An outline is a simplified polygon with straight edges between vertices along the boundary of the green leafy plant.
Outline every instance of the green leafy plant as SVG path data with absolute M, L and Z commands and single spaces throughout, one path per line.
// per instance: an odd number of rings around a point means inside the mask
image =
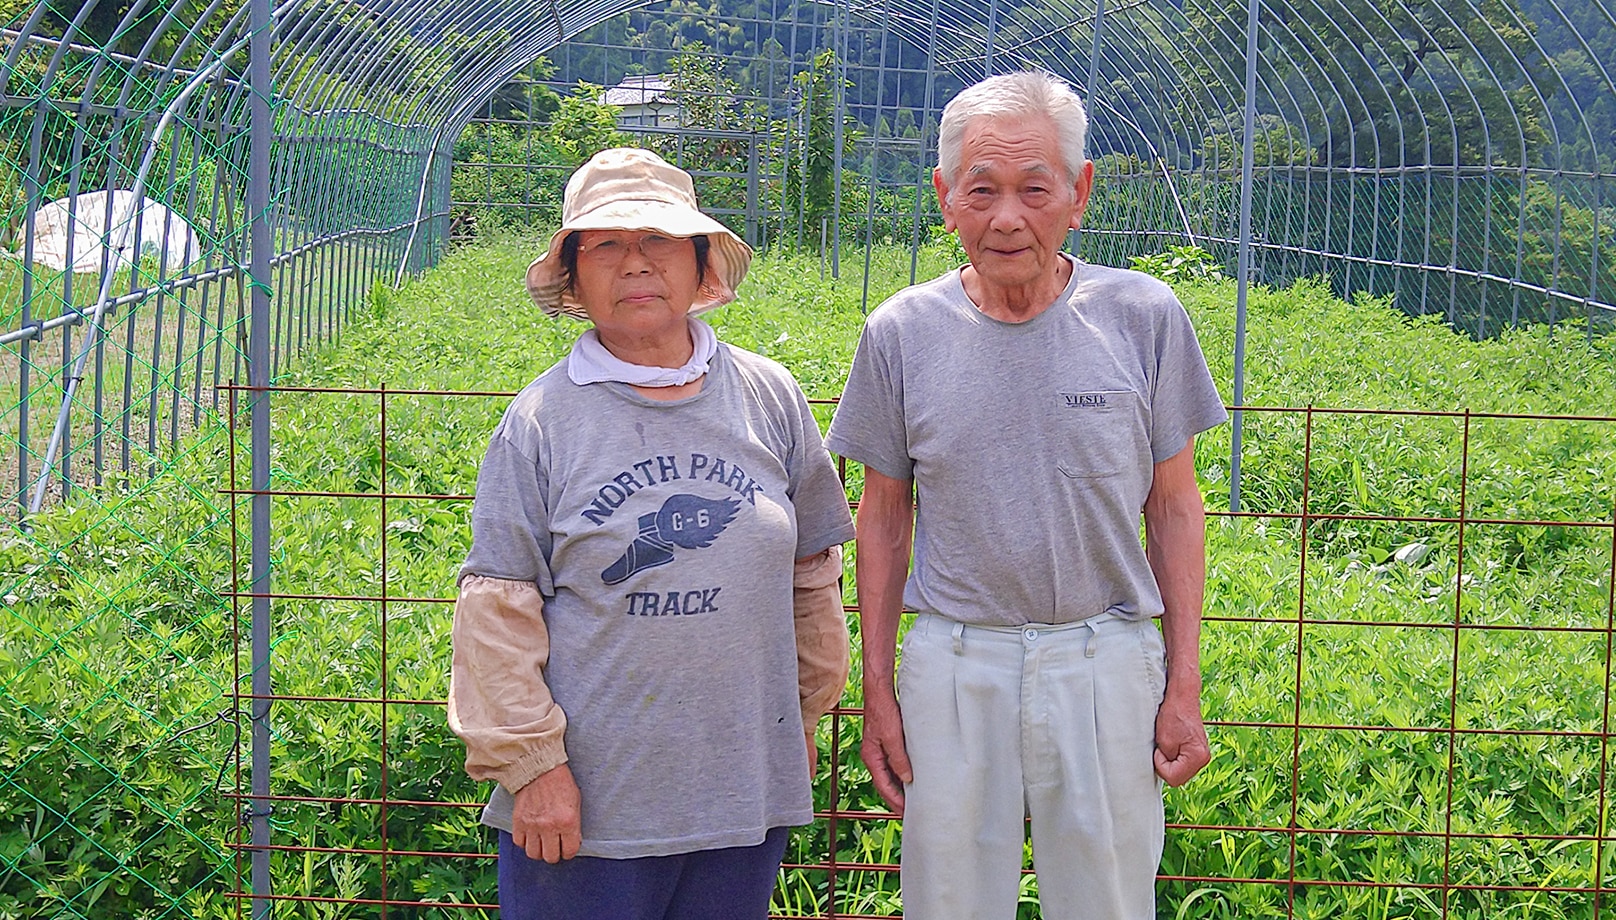
M 1243 414 L 1243 517 L 1227 517 L 1229 427 L 1197 439 L 1197 463 L 1211 519 L 1203 669 L 1215 760 L 1193 783 L 1169 792 L 1165 876 L 1158 901 L 1164 918 L 1415 917 L 1441 912 L 1433 878 L 1512 891 L 1451 890 L 1449 916 L 1588 918 L 1601 806 L 1610 530 L 1570 522 L 1609 522 L 1616 443 L 1610 423 L 1479 417 L 1485 411 L 1600 416 L 1616 403 L 1616 343 L 1546 327 L 1473 342 L 1430 320 L 1411 320 L 1380 299 L 1343 303 L 1318 281 L 1250 290 L 1246 379 L 1248 405 L 1305 408 Z M 514 392 L 562 356 L 583 326 L 538 315 L 518 281 L 535 244 L 494 232 L 401 288 L 377 288 L 343 335 L 285 372 L 280 382 L 356 392 L 273 394 L 275 486 L 351 496 L 273 500 L 273 562 L 275 690 L 289 696 L 346 699 L 388 695 L 387 706 L 283 699 L 272 708 L 271 787 L 278 796 L 450 803 L 449 808 L 281 801 L 271 819 L 273 842 L 312 848 L 271 859 L 277 893 L 367 900 L 382 895 L 381 859 L 329 850 L 386 848 L 388 898 L 488 904 L 495 889 L 492 860 L 411 854 L 491 852 L 475 806 L 487 793 L 462 772 L 462 749 L 443 721 L 454 571 L 466 551 L 476 466 L 507 397 L 471 394 Z M 246 559 L 247 504 L 232 508 L 219 486 L 247 489 L 244 441 L 233 483 L 223 430 L 199 430 L 174 468 L 151 484 L 115 483 L 0 532 L 0 766 L 0 916 L 234 917 L 236 805 L 224 793 L 248 789 L 246 717 L 230 693 L 249 690 L 251 662 L 230 597 L 232 557 Z M 897 877 L 871 870 L 815 870 L 833 846 L 841 863 L 891 864 L 902 846 L 857 757 L 858 717 L 821 724 L 816 805 L 872 815 L 799 829 L 775 904 L 786 915 L 897 910 Z M 762 253 L 734 303 L 707 315 L 723 339 L 782 361 L 815 399 L 839 394 L 863 318 L 861 284 L 822 281 L 814 257 Z M 1233 284 L 1208 274 L 1177 280 L 1222 393 L 1230 394 Z M 872 252 L 872 303 L 907 283 L 910 254 L 897 246 Z M 943 237 L 920 252 L 923 279 L 959 264 Z M 1332 413 L 1329 409 L 1441 410 L 1449 417 Z M 385 397 L 368 391 L 387 386 L 467 394 Z M 860 705 L 856 616 L 854 675 L 843 704 Z M 1037 917 L 1028 879 L 1020 916 Z M 846 484 L 857 499 L 862 479 L 853 465 Z
M 1159 254 L 1131 257 L 1130 268 L 1150 274 L 1170 284 L 1176 284 L 1194 281 L 1216 281 L 1224 278 L 1222 268 L 1210 252 L 1193 245 L 1172 246 L 1166 251 Z

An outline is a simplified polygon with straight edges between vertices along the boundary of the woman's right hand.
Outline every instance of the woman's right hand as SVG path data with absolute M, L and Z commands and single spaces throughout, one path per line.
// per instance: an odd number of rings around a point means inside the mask
M 515 844 L 524 849 L 529 858 L 553 864 L 576 855 L 581 843 L 580 792 L 567 764 L 563 763 L 538 777 L 516 793 L 512 822 L 512 839 Z

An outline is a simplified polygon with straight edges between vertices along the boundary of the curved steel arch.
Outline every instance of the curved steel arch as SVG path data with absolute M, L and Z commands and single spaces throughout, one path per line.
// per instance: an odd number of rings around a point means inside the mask
M 1556 72 L 1526 10 L 1505 2 L 1488 19 L 1479 0 L 1440 5 L 1311 0 L 1301 4 L 1259 7 L 1258 123 L 1282 129 L 1323 162 L 1274 162 L 1270 150 L 1255 174 L 1263 189 L 1254 241 L 1281 281 L 1299 266 L 1330 271 L 1350 290 L 1359 267 L 1371 289 L 1417 298 L 1416 312 L 1439 308 L 1460 326 L 1468 295 L 1479 307 L 1472 332 L 1487 333 L 1487 290 L 1510 293 L 1512 322 L 1558 318 L 1560 304 L 1610 310 L 1603 233 L 1593 233 L 1584 252 L 1553 236 L 1568 220 L 1603 227 L 1611 166 L 1571 169 L 1563 151 L 1574 141 L 1595 164 L 1613 148 Z M 272 57 L 278 136 L 270 181 L 285 260 L 358 232 L 393 240 L 391 275 L 430 265 L 442 247 L 446 203 L 440 200 L 454 140 L 493 94 L 540 56 L 601 22 L 650 5 L 646 0 L 547 0 L 537 3 L 382 0 L 286 0 L 275 9 Z M 165 143 L 137 113 L 173 95 L 175 80 L 206 71 L 213 82 L 175 113 L 194 160 L 176 171 L 213 169 L 225 192 L 212 197 L 176 187 L 162 193 L 215 244 L 213 271 L 239 269 L 246 105 L 242 69 L 222 59 L 249 34 L 245 7 L 92 0 L 63 22 L 39 5 L 9 27 L 3 88 L 15 171 L 26 188 L 24 224 L 53 191 L 76 196 L 100 177 L 110 186 L 126 181 L 142 147 Z M 853 19 L 878 24 L 912 47 L 931 49 L 928 67 L 960 84 L 1008 67 L 1038 66 L 1059 73 L 1094 99 L 1093 149 L 1160 165 L 1155 179 L 1118 176 L 1127 183 L 1162 182 L 1169 198 L 1185 187 L 1215 192 L 1225 165 L 1200 158 L 1205 137 L 1233 134 L 1226 119 L 1246 103 L 1237 75 L 1244 3 L 1215 0 L 1035 3 L 898 0 L 826 0 Z M 1606 92 L 1616 93 L 1616 55 L 1582 35 L 1562 0 L 1527 0 L 1591 61 Z M 1230 214 L 1180 209 L 1170 225 L 1145 229 L 1232 246 Z M 82 308 L 42 318 L 34 303 L 7 319 L 6 341 L 16 342 L 83 321 Z M 1413 212 L 1436 234 L 1384 237 L 1378 230 Z M 1514 214 L 1479 202 L 1510 185 Z M 1616 25 L 1608 0 L 1578 0 L 1594 5 L 1594 21 Z M 387 203 L 354 201 L 354 189 L 389 190 Z M 1109 101 L 1103 91 L 1114 79 L 1138 99 Z M 1527 276 L 1528 257 L 1551 264 L 1546 277 Z M 1546 298 L 1549 312 L 1522 309 L 1522 297 Z M 1430 283 L 1445 278 L 1451 287 L 1444 305 Z M 1465 138 L 1474 136 L 1479 159 L 1466 161 Z M 1528 203 L 1548 186 L 1549 205 Z M 1130 227 L 1094 227 L 1121 237 Z M 1138 252 L 1105 250 L 1116 261 Z

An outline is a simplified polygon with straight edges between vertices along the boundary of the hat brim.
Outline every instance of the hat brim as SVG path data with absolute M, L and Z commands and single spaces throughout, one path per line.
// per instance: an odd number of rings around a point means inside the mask
M 752 249 L 727 227 L 698 210 L 662 201 L 619 199 L 574 218 L 554 233 L 545 252 L 528 266 L 525 285 L 532 300 L 549 316 L 569 315 L 581 319 L 588 319 L 584 306 L 567 289 L 560 255 L 566 236 L 581 230 L 615 230 L 654 232 L 677 238 L 706 236 L 710 243 L 707 272 L 688 313 L 697 314 L 733 301 L 752 260 Z

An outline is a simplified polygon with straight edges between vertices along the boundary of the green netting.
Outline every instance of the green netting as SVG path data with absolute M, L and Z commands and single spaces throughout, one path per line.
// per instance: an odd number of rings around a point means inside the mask
M 241 748 L 237 651 L 231 537 L 238 512 L 227 488 L 229 397 L 220 387 L 245 379 L 251 299 L 248 195 L 254 180 L 277 190 L 268 200 L 277 248 L 265 291 L 275 295 L 269 361 L 277 367 L 332 337 L 374 278 L 396 271 L 418 200 L 394 190 L 421 184 L 421 129 L 400 130 L 363 111 L 338 118 L 300 113 L 275 99 L 272 109 L 282 136 L 269 176 L 251 176 L 246 44 L 230 9 L 147 9 L 128 22 L 106 21 L 91 3 L 80 31 L 55 15 L 4 22 L 0 144 L 0 477 L 4 495 L 0 582 L 0 916 L 189 917 L 236 915 L 237 860 L 227 847 L 239 828 L 236 756 Z M 429 234 L 414 258 L 423 265 L 432 246 Z

